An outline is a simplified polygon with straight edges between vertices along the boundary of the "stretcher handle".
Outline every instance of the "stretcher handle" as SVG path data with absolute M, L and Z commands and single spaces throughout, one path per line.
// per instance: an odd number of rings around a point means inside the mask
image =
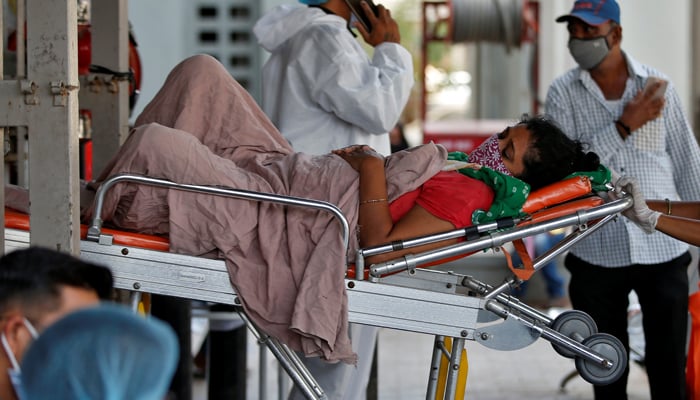
M 459 239 L 464 238 L 468 240 L 478 239 L 482 233 L 498 229 L 504 229 L 511 228 L 517 225 L 522 220 L 520 218 L 504 217 L 492 222 L 456 229 L 439 233 L 422 236 L 410 239 L 392 241 L 392 242 L 359 249 L 356 252 L 355 267 L 349 269 L 350 275 L 359 280 L 365 279 L 365 258 L 372 256 L 401 250 L 452 239 Z
M 162 187 L 191 192 L 211 194 L 220 196 L 274 203 L 286 205 L 310 208 L 327 211 L 335 216 L 341 225 L 343 242 L 346 253 L 349 246 L 349 225 L 341 210 L 336 206 L 327 202 L 290 196 L 273 194 L 221 187 L 175 183 L 168 180 L 129 174 L 120 174 L 111 177 L 104 181 L 96 191 L 94 213 L 91 226 L 88 228 L 87 239 L 100 242 L 103 221 L 101 215 L 105 194 L 115 183 L 126 182 L 134 182 L 153 186 Z
M 480 250 L 497 247 L 515 240 L 553 230 L 577 225 L 581 226 L 586 224 L 590 221 L 598 220 L 622 212 L 633 205 L 632 196 L 626 195 L 622 198 L 585 210 L 580 210 L 573 214 L 559 217 L 510 230 L 488 234 L 483 236 L 479 239 L 456 244 L 414 255 L 407 255 L 397 259 L 375 264 L 370 267 L 370 275 L 376 277 L 413 268 L 433 261 L 452 257 Z M 593 231 L 589 227 L 587 231 Z
M 416 238 L 394 241 L 390 243 L 383 244 L 365 248 L 358 250 L 358 255 L 367 257 L 410 248 L 442 241 L 447 240 L 464 238 L 467 240 L 472 240 L 477 239 L 484 233 L 496 230 L 512 228 L 522 221 L 520 218 L 505 217 L 495 221 L 452 230 L 439 233 L 421 236 Z

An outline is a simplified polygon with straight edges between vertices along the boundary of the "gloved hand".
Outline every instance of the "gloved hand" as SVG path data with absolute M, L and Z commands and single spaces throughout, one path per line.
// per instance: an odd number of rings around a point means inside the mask
M 617 171 L 611 168 L 610 167 L 611 174 L 611 178 L 610 183 L 614 186 L 620 178 L 621 176 Z
M 653 233 L 655 229 L 658 219 L 661 214 L 648 208 L 646 201 L 637 182 L 634 178 L 628 176 L 624 176 L 614 181 L 614 190 L 609 195 L 614 199 L 620 198 L 623 191 L 633 196 L 634 206 L 622 212 L 622 214 L 633 222 L 648 234 Z

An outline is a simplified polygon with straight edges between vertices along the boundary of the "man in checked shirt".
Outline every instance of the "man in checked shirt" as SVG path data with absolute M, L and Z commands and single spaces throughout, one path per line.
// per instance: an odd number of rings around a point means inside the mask
M 621 49 L 622 31 L 619 5 L 613 0 L 577 0 L 570 14 L 559 17 L 556 21 L 566 23 L 569 34 L 569 49 L 578 66 L 556 79 L 549 88 L 546 101 L 546 111 L 571 138 L 591 144 L 591 150 L 600 155 L 602 163 L 623 175 L 636 177 L 645 198 L 696 201 L 700 199 L 700 150 L 674 88 L 659 71 L 637 62 Z M 628 295 L 632 289 L 637 293 L 642 309 L 646 342 L 645 359 L 652 399 L 685 399 L 685 368 L 688 297 L 687 267 L 690 261 L 688 245 L 659 232 L 648 234 L 625 217 L 609 224 L 572 248 L 564 263 L 571 273 L 569 292 L 573 307 L 586 312 L 596 321 L 599 331 L 613 334 L 628 347 L 627 318 Z M 594 387 L 595 399 L 626 399 L 627 371 L 616 383 Z

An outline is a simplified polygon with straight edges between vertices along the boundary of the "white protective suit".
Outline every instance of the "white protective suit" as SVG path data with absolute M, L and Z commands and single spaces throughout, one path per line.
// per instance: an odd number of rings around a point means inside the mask
M 383 43 L 375 47 L 371 61 L 358 41 L 348 29 L 346 20 L 340 16 L 329 14 L 318 8 L 299 5 L 281 5 L 272 9 L 254 25 L 254 32 L 261 46 L 272 54 L 263 67 L 263 84 L 262 109 L 297 151 L 313 154 L 321 154 L 353 144 L 367 144 L 385 156 L 391 151 L 388 133 L 397 122 L 406 104 L 414 82 L 411 54 L 398 43 Z
M 274 8 L 261 18 L 253 28 L 261 46 L 272 54 L 263 67 L 263 84 L 262 109 L 297 151 L 312 154 L 325 154 L 332 150 L 355 144 L 367 144 L 383 155 L 390 154 L 389 131 L 395 126 L 406 104 L 414 82 L 411 53 L 397 43 L 383 43 L 375 47 L 371 61 L 361 45 L 349 30 L 347 21 L 343 18 L 326 12 L 319 8 L 300 5 L 282 5 Z M 304 358 L 303 362 L 331 400 L 365 400 L 378 328 L 351 323 L 349 329 L 353 350 L 358 356 L 357 367 L 341 363 L 329 364 L 317 358 Z M 296 386 L 290 393 L 288 400 L 300 400 L 306 398 Z

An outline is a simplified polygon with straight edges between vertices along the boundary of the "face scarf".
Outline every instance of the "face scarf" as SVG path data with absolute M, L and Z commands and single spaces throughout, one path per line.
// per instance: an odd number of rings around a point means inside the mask
M 472 163 L 476 163 L 509 176 L 513 174 L 507 169 L 502 160 L 498 140 L 499 134 L 494 134 L 468 155 L 468 162 Z
M 599 65 L 607 55 L 609 51 L 609 47 L 606 38 L 612 30 L 608 34 L 594 38 L 586 39 L 570 38 L 568 45 L 570 53 L 578 65 L 585 70 L 589 70 Z

